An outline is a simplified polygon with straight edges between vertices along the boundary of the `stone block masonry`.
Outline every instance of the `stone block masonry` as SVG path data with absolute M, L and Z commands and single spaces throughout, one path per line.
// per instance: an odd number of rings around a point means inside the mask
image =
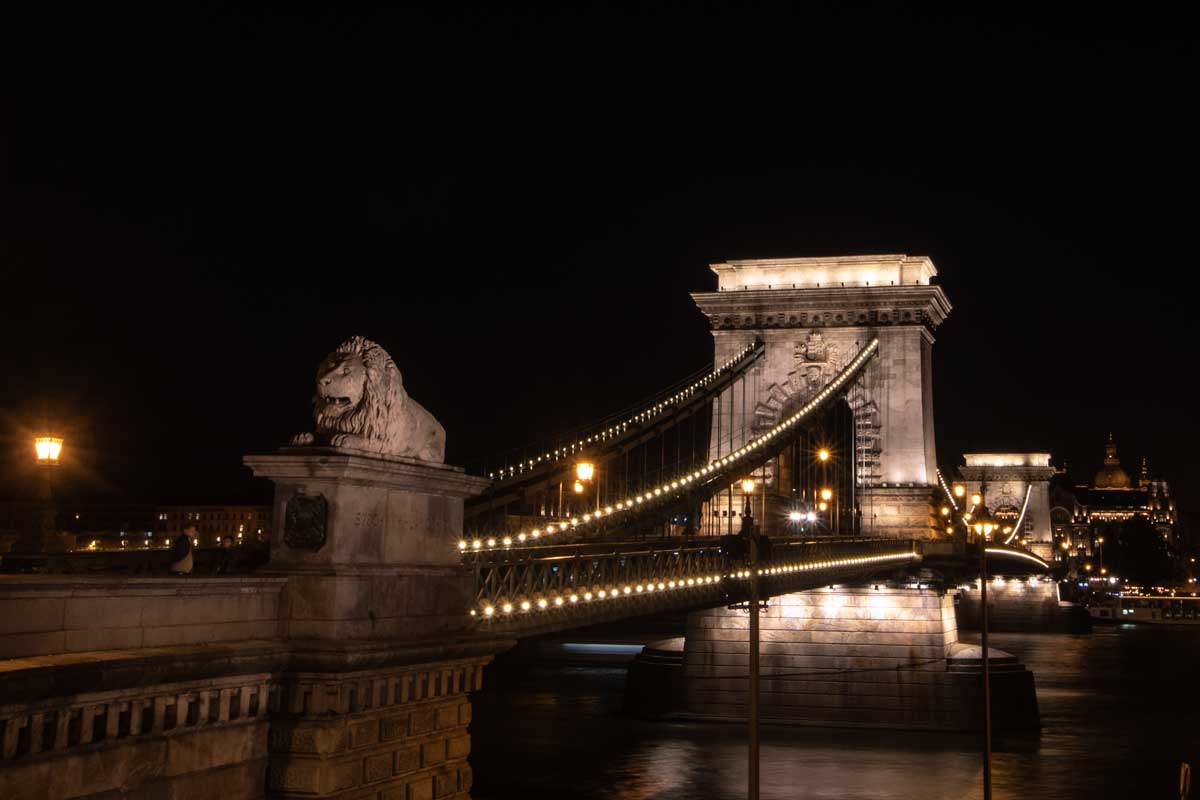
M 761 713 L 763 720 L 822 726 L 962 730 L 976 726 L 979 707 L 976 675 L 946 671 L 959 648 L 952 595 L 932 589 L 907 589 L 879 583 L 856 587 L 827 588 L 772 598 L 760 619 Z M 748 616 L 745 610 L 715 609 L 689 615 L 684 650 L 683 680 L 686 713 L 703 718 L 741 720 L 747 717 L 749 676 Z M 1032 697 L 1032 680 L 1027 672 L 1016 672 L 1014 691 Z
M 368 798 L 375 800 L 468 797 L 473 778 L 469 762 L 471 707 L 466 693 L 480 688 L 486 657 L 421 666 L 332 674 L 295 674 L 284 677 L 280 712 L 271 728 L 268 788 L 271 798 L 327 797 Z

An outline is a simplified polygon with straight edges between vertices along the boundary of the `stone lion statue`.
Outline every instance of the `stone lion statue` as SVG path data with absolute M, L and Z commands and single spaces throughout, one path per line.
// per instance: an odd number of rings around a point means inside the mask
M 435 418 L 405 392 L 399 371 L 389 354 L 379 344 L 360 336 L 353 336 L 343 342 L 321 362 L 317 373 L 316 394 L 313 399 L 315 431 L 294 436 L 291 443 L 295 446 L 324 445 L 360 450 L 387 456 L 411 457 L 438 463 L 444 462 L 445 431 Z

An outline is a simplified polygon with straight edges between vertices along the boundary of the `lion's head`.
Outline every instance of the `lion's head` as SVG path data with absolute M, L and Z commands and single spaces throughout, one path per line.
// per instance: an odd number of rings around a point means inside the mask
M 376 439 L 386 437 L 388 414 L 403 403 L 403 390 L 400 374 L 392 359 L 381 346 L 361 336 L 353 336 L 345 341 L 322 361 L 317 374 L 317 391 L 314 400 L 314 415 L 317 432 L 325 434 L 342 433 Z

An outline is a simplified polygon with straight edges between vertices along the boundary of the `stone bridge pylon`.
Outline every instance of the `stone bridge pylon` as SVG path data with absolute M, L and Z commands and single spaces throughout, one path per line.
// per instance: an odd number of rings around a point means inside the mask
M 722 363 L 760 337 L 766 344 L 766 354 L 752 370 L 743 387 L 732 387 L 721 400 L 722 423 L 713 422 L 714 449 L 722 438 L 733 448 L 815 394 L 874 336 L 880 339 L 879 355 L 846 395 L 854 420 L 853 478 L 862 534 L 925 538 L 936 530 L 931 497 L 937 484 L 932 394 L 932 352 L 934 332 L 952 309 L 944 291 L 932 281 L 938 273 L 929 257 L 897 255 L 839 257 L 733 260 L 710 265 L 718 277 L 718 290 L 691 295 L 712 326 L 715 363 Z

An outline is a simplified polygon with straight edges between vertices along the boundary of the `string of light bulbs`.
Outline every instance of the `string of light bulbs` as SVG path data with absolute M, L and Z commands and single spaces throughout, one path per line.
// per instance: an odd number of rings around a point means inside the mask
M 1027 490 L 1020 514 L 1017 521 L 1014 525 L 1011 533 L 1009 537 L 1005 542 L 1006 545 L 1011 543 L 1018 535 L 1028 507 L 1032 489 L 1032 482 L 1027 486 Z
M 479 609 L 471 609 L 469 613 L 472 617 L 481 616 L 486 618 L 562 608 L 566 606 L 616 599 L 646 596 L 658 593 L 695 589 L 716 585 L 728 580 L 741 581 L 751 578 L 751 570 L 743 569 L 730 572 L 702 574 L 684 578 L 654 578 L 634 583 L 609 584 L 603 587 L 517 600 L 485 600 Z M 830 568 L 862 566 L 900 560 L 911 560 L 918 557 L 916 552 L 910 550 L 887 554 L 784 564 L 758 569 L 758 576 L 767 577 L 801 573 Z
M 798 411 L 726 456 L 710 462 L 705 466 L 675 477 L 654 488 L 604 507 L 564 521 L 520 532 L 515 536 L 491 537 L 484 539 L 462 540 L 457 544 L 460 551 L 480 551 L 503 547 L 521 546 L 546 536 L 580 529 L 612 515 L 633 510 L 677 496 L 691 485 L 745 462 L 761 448 L 792 428 L 818 408 L 850 379 L 878 348 L 880 341 L 876 338 L 866 345 L 845 368 Z
M 632 425 L 644 422 L 661 413 L 672 405 L 676 405 L 710 384 L 732 369 L 753 352 L 759 344 L 757 342 L 744 348 L 727 361 L 704 378 L 696 381 L 668 398 L 649 406 L 625 420 L 614 424 L 604 430 L 581 439 L 572 444 L 546 452 L 539 456 L 489 473 L 488 478 L 503 480 L 518 475 L 543 463 L 553 463 L 580 452 L 588 445 L 606 441 L 625 432 Z

